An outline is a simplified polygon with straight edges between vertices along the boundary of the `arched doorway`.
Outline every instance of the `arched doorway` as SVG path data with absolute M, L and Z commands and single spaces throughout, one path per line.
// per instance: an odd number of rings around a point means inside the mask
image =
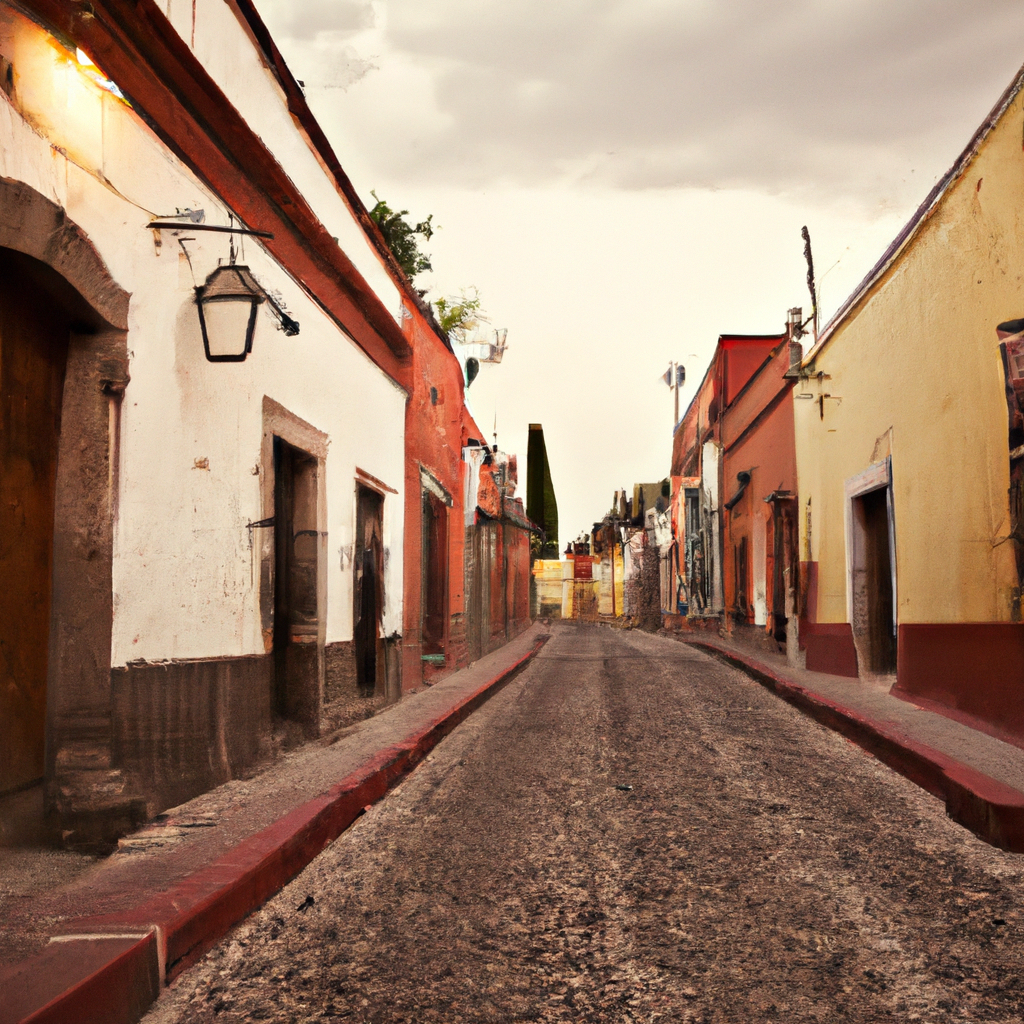
M 53 529 L 57 460 L 63 390 L 71 325 L 70 313 L 55 295 L 57 274 L 48 266 L 11 249 L 0 249 L 0 795 L 7 796 L 44 781 L 46 694 L 53 560 Z
M 23 183 L 0 178 L 0 621 L 0 802 L 32 792 L 47 811 L 70 845 L 102 849 L 141 814 L 111 761 L 110 655 L 111 651 L 113 522 L 116 499 L 120 399 L 127 384 L 127 293 L 116 285 L 91 242 L 57 205 Z M 37 825 L 0 812 L 0 842 L 19 841 L 18 829 Z

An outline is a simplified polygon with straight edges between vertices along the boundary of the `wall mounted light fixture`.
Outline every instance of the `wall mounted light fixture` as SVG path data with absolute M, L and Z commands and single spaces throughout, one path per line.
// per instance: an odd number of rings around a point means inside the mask
M 258 306 L 266 300 L 266 295 L 253 278 L 248 267 L 234 264 L 217 267 L 207 279 L 204 285 L 196 288 L 196 299 L 206 358 L 212 362 L 243 362 L 251 350 L 256 321 Z

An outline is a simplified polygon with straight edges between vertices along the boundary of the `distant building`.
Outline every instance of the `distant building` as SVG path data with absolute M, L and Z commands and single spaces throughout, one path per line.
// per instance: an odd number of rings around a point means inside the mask
M 518 479 L 517 458 L 481 445 L 469 445 L 462 453 L 466 464 L 465 487 L 465 566 L 464 583 L 465 633 L 470 659 L 474 660 L 494 650 L 526 628 L 530 621 L 530 538 L 535 528 L 526 516 L 521 499 L 514 497 Z
M 758 625 L 780 640 L 786 639 L 788 622 L 795 620 L 797 571 L 796 476 L 790 345 L 790 333 L 769 335 L 721 335 L 706 375 L 674 433 L 672 468 L 674 488 L 673 519 L 678 555 L 677 610 L 691 618 Z

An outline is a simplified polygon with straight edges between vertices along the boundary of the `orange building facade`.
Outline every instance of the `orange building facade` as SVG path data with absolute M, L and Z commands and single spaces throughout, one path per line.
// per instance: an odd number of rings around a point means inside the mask
M 672 517 L 678 556 L 679 595 L 677 608 L 693 622 L 728 627 L 734 622 L 759 626 L 782 641 L 791 627 L 794 639 L 799 597 L 796 509 L 796 473 L 791 374 L 793 348 L 789 332 L 775 335 L 722 335 L 703 381 L 674 433 L 672 469 Z

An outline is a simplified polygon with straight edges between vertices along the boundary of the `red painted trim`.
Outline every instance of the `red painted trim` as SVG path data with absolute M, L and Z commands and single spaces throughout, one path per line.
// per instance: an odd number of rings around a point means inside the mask
M 365 808 L 381 798 L 424 758 L 435 745 L 514 677 L 539 651 L 548 637 L 540 637 L 529 652 L 401 743 L 382 750 L 366 764 L 319 797 L 305 803 L 194 874 L 128 912 L 73 921 L 75 931 L 130 929 L 158 926 L 163 932 L 166 946 L 166 974 L 169 981 L 200 959 L 226 932 L 286 884 L 359 817 Z
M 710 639 L 681 641 L 707 652 L 738 668 L 808 716 L 851 740 L 897 772 L 934 795 L 945 800 L 947 815 L 993 846 L 1013 852 L 1024 852 L 1024 794 L 955 760 L 942 752 L 901 735 L 888 726 L 798 685 L 757 660 L 722 647 Z
M 1024 702 L 1020 699 L 1024 681 L 1024 623 L 991 622 L 987 623 L 900 623 L 898 637 L 897 685 L 893 688 L 894 695 L 916 702 L 928 702 L 931 707 L 951 717 L 964 716 L 979 722 L 987 733 L 1024 747 Z
M 302 88 L 292 74 L 259 14 L 250 0 L 226 0 L 246 28 L 285 92 L 289 112 L 300 127 L 325 170 L 334 180 L 354 217 L 358 220 L 399 288 L 405 293 L 411 308 L 419 308 L 419 296 L 401 268 L 343 168 L 327 137 L 308 106 Z M 447 346 L 449 341 L 432 325 Z
M 279 163 L 211 78 L 153 0 L 94 0 L 90 5 L 71 5 L 62 0 L 24 0 L 23 6 L 56 31 L 83 47 L 104 71 L 118 85 L 159 138 L 249 226 L 274 233 L 274 239 L 263 242 L 267 250 L 368 356 L 397 382 L 406 385 L 410 349 L 399 325 L 314 213 Z

